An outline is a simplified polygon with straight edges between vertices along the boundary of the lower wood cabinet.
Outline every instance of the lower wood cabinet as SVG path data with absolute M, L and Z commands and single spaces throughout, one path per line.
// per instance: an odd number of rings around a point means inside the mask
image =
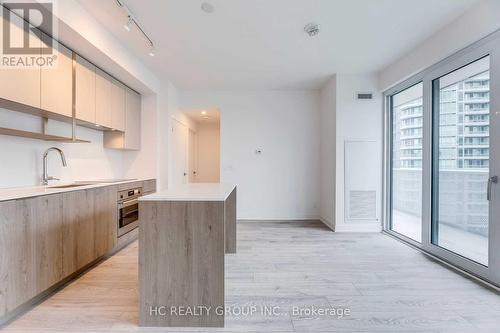
M 110 186 L 108 187 L 104 187 L 94 190 L 94 196 L 95 201 L 94 208 L 94 219 L 95 223 L 94 234 L 94 257 L 97 258 L 106 254 L 113 250 L 117 241 L 117 186 Z M 109 207 L 113 207 L 113 209 L 109 209 Z
M 36 295 L 35 250 L 35 225 L 30 206 L 32 200 L 23 200 L 21 201 L 12 201 L 0 202 L 0 316 L 5 314 L 30 299 Z
M 63 276 L 66 277 L 88 264 L 94 259 L 94 225 L 95 227 L 93 208 L 94 210 L 94 202 L 91 190 L 81 190 L 64 194 L 63 203 L 63 221 L 62 230 L 64 239 L 62 249 L 64 261 L 63 268 Z
M 0 313 L 2 315 L 12 310 L 53 285 L 62 279 L 62 253 L 61 249 L 62 243 L 62 195 L 58 194 L 20 200 L 0 202 Z
M 149 180 L 145 180 L 142 185 L 143 193 L 144 195 L 156 192 L 156 179 L 151 179 Z
M 63 202 L 62 200 L 63 196 L 59 194 L 33 198 L 28 200 L 26 207 L 29 211 L 26 212 L 30 218 L 30 223 L 33 224 L 34 235 L 33 239 L 34 243 L 35 274 L 36 278 L 36 283 L 35 290 L 37 294 L 45 290 L 62 279 L 62 253 L 61 249 L 63 242 L 62 232 L 61 228 L 63 221 L 62 206 Z
M 0 319 L 10 312 L 73 273 L 97 259 L 109 253 L 114 248 L 117 241 L 116 215 L 117 211 L 117 186 L 108 186 L 94 189 L 82 190 L 18 200 L 0 202 Z

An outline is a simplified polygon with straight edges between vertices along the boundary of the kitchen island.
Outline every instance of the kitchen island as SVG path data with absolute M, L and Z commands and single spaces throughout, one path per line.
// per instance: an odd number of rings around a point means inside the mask
M 139 321 L 141 326 L 156 327 L 224 327 L 224 254 L 236 252 L 236 186 L 231 184 L 209 183 L 196 183 L 175 186 L 167 190 L 139 198 L 140 221 L 139 234 L 139 278 L 140 310 Z

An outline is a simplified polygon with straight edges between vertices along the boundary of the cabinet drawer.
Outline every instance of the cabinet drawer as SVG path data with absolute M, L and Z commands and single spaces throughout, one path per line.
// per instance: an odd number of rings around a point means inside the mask
M 154 179 L 150 180 L 147 180 L 143 182 L 143 193 L 148 194 L 146 193 L 151 193 L 156 192 L 156 180 Z
M 118 191 L 120 191 L 135 188 L 141 187 L 143 186 L 143 182 L 141 181 L 137 181 L 133 182 L 130 182 L 118 185 Z

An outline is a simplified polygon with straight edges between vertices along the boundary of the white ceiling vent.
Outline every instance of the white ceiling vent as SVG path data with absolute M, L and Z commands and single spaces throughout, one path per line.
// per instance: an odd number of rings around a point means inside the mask
M 372 100 L 373 98 L 373 93 L 369 92 L 366 92 L 362 93 L 356 93 L 356 99 L 359 100 Z

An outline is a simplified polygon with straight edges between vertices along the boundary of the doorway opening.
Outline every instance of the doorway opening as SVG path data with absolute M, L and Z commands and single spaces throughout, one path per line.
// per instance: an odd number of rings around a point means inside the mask
M 218 109 L 214 108 L 207 108 L 205 109 L 195 109 L 183 110 L 172 117 L 172 167 L 171 184 L 198 183 L 220 183 L 220 113 Z

